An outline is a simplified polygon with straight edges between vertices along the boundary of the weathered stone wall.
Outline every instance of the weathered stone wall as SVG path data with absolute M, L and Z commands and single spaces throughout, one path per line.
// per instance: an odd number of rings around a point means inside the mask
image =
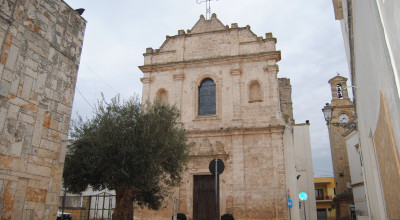
M 56 219 L 56 214 L 59 202 L 59 195 L 72 105 L 86 21 L 81 17 L 64 2 L 60 0 L 51 1 L 41 0 L 0 0 L 0 44 L 1 48 L 0 59 L 0 211 L 1 219 Z
M 278 78 L 278 84 L 280 101 L 280 105 L 283 116 L 284 119 L 286 123 L 290 123 L 288 122 L 294 123 L 293 112 L 293 107 L 291 93 L 292 95 L 292 89 L 289 78 Z

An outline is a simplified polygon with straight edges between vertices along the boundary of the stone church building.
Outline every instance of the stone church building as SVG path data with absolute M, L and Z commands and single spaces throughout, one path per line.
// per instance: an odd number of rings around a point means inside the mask
M 181 121 L 186 131 L 191 150 L 188 168 L 181 186 L 177 188 L 165 208 L 155 211 L 135 209 L 135 219 L 171 219 L 173 211 L 173 199 L 178 198 L 178 212 L 183 213 L 190 219 L 214 220 L 215 190 L 215 179 L 208 170 L 211 159 L 220 158 L 225 164 L 225 170 L 219 177 L 218 216 L 229 213 L 234 215 L 235 219 L 299 219 L 304 207 L 299 208 L 298 194 L 301 190 L 298 184 L 299 168 L 304 171 L 300 178 L 313 187 L 313 180 L 309 134 L 309 123 L 295 125 L 293 118 L 290 79 L 278 79 L 277 75 L 279 70 L 277 63 L 281 58 L 281 52 L 276 50 L 276 39 L 268 32 L 265 37 L 259 37 L 252 32 L 249 26 L 241 27 L 234 23 L 230 26 L 224 26 L 214 13 L 208 21 L 202 15 L 190 31 L 179 30 L 176 36 L 167 36 L 160 49 L 147 48 L 144 57 L 144 65 L 139 67 L 143 74 L 143 101 L 161 98 L 170 104 L 176 105 L 181 111 Z M 297 140 L 305 148 L 304 152 L 309 152 L 308 161 L 295 161 L 295 144 Z M 314 189 L 308 190 L 310 205 L 306 205 L 308 219 L 316 219 L 315 210 Z M 293 208 L 289 209 L 287 203 L 289 196 L 293 201 Z M 293 135 L 297 131 L 303 135 Z

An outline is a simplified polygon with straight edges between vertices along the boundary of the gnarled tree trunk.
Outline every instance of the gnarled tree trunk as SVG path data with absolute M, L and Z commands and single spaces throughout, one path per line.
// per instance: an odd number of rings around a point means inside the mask
M 133 189 L 116 189 L 116 206 L 115 211 L 112 216 L 112 220 L 133 220 L 133 203 L 135 196 L 135 190 Z

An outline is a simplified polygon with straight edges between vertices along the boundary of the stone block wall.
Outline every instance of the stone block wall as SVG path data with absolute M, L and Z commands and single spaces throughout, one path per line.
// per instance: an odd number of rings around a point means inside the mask
M 55 219 L 59 201 L 59 192 L 61 184 L 70 118 L 86 21 L 64 2 L 60 0 L 49 1 L 45 0 L 0 0 L 0 149 L 0 213 L 1 219 Z

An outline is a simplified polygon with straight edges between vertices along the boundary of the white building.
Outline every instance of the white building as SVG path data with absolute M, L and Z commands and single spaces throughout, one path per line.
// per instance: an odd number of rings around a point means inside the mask
M 307 201 L 306 199 L 302 205 L 306 204 L 305 205 L 305 209 L 306 215 L 304 217 L 304 207 L 300 207 L 300 218 L 302 219 L 317 220 L 315 191 L 312 158 L 309 127 L 310 125 L 308 122 L 303 124 L 297 124 L 293 125 L 294 145 L 294 152 L 295 164 L 298 178 L 297 183 L 299 192 L 306 192 L 308 196 Z
M 355 106 L 358 123 L 358 131 L 361 151 L 363 158 L 364 180 L 370 219 L 400 219 L 400 192 L 398 188 L 400 181 L 400 164 L 399 159 L 400 137 L 400 82 L 399 78 L 400 60 L 400 43 L 399 39 L 400 27 L 400 1 L 394 0 L 333 0 L 336 19 L 341 21 L 342 29 L 352 82 Z
M 350 173 L 351 177 L 351 184 L 353 195 L 355 208 L 355 212 L 357 216 L 357 219 L 368 219 L 368 205 L 367 203 L 365 189 L 363 176 L 362 163 L 363 163 L 362 154 L 359 143 L 359 138 L 357 130 L 352 129 L 345 133 L 345 135 L 347 148 L 347 152 L 349 160 Z

